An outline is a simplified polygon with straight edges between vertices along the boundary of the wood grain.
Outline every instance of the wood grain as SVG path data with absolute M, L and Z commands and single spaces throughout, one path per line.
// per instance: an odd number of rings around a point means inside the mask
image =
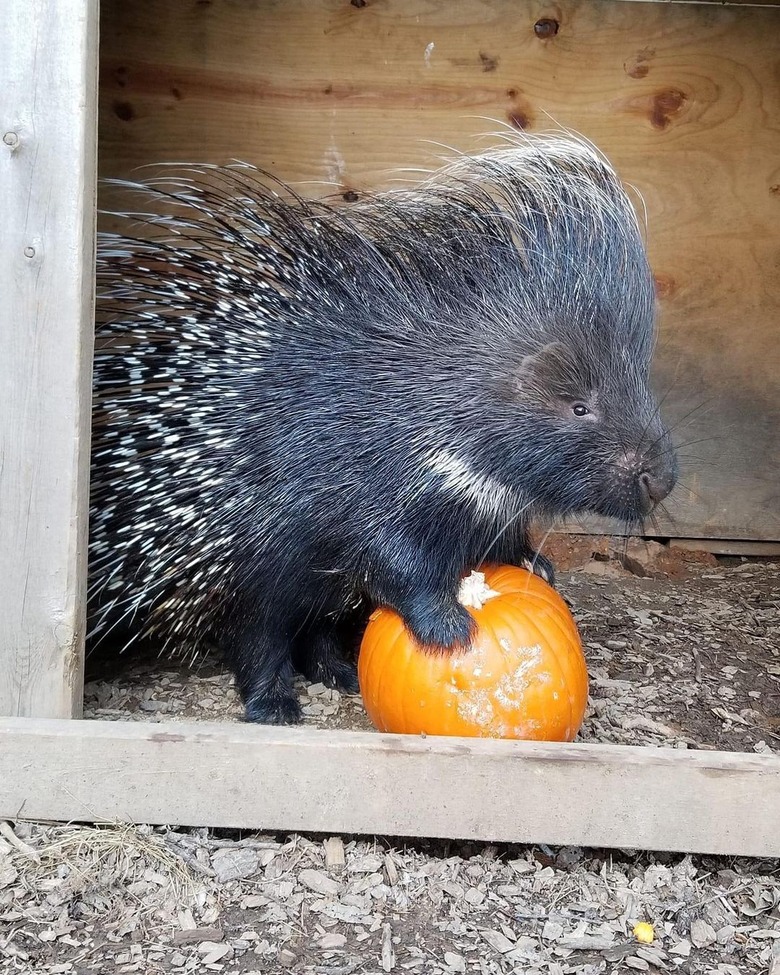
M 2 298 L 0 351 L 0 715 L 67 716 L 81 713 L 88 490 L 88 460 L 94 276 L 97 86 L 97 0 L 3 0 L 0 17 L 3 52 L 0 62 L 0 223 L 0 294 Z
M 780 8 L 587 0 L 446 0 L 372 2 L 357 8 L 346 0 L 313 0 L 304 4 L 252 3 L 104 0 L 100 113 L 102 174 L 127 175 L 135 166 L 167 160 L 223 162 L 238 157 L 274 171 L 311 195 L 391 185 L 396 179 L 416 179 L 415 167 L 432 167 L 443 150 L 433 143 L 471 150 L 502 124 L 534 131 L 559 123 L 585 133 L 610 155 L 623 177 L 639 190 L 647 210 L 649 246 L 660 297 L 661 323 L 657 383 L 683 444 L 683 485 L 656 529 L 661 535 L 780 540 L 780 502 L 776 474 L 780 461 L 780 341 L 780 78 L 778 64 Z
M 766 856 L 780 855 L 777 811 L 780 807 L 780 757 L 606 745 L 536 743 L 449 738 L 423 738 L 354 732 L 272 728 L 239 724 L 168 724 L 0 719 L 0 818 L 138 822 L 351 834 L 435 837 Z

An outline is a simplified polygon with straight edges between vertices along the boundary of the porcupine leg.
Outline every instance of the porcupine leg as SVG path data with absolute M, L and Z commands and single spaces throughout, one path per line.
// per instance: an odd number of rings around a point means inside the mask
M 473 619 L 468 612 L 457 600 L 454 594 L 419 590 L 412 595 L 384 599 L 383 603 L 391 606 L 401 615 L 407 628 L 419 642 L 426 646 L 442 650 L 451 650 L 469 645 L 473 636 L 475 627 Z
M 448 573 L 446 566 L 459 563 L 457 554 L 446 549 L 426 551 L 410 545 L 403 548 L 402 536 L 396 536 L 394 544 L 385 555 L 385 560 L 375 559 L 377 566 L 386 563 L 388 553 L 392 561 L 392 571 L 374 572 L 369 582 L 369 592 L 376 603 L 391 606 L 401 615 L 409 631 L 424 645 L 447 650 L 469 645 L 475 629 L 474 619 L 458 600 L 460 573 L 452 568 Z M 554 586 L 555 572 L 552 562 L 535 550 L 526 531 L 522 531 L 506 548 L 496 553 L 500 560 L 524 567 Z
M 244 685 L 239 675 L 238 683 L 245 706 L 246 718 L 250 722 L 281 725 L 298 723 L 302 716 L 301 709 L 292 687 L 293 669 L 292 664 L 288 659 L 268 680 L 264 677 L 261 681 L 252 676 Z
M 474 634 L 475 626 L 473 619 L 465 608 L 459 603 L 454 595 L 442 592 L 417 592 L 411 600 L 406 601 L 400 611 L 407 627 L 421 643 L 427 646 L 448 650 L 469 645 Z
M 474 620 L 457 599 L 459 573 L 440 569 L 447 564 L 444 554 L 408 549 L 403 554 L 403 559 L 394 559 L 392 569 L 385 564 L 384 571 L 373 570 L 368 581 L 368 591 L 375 604 L 392 607 L 403 619 L 407 628 L 419 642 L 430 647 L 447 650 L 469 645 L 475 629 Z
M 245 630 L 227 651 L 234 668 L 237 684 L 244 704 L 247 721 L 266 724 L 294 724 L 301 720 L 301 710 L 292 685 L 294 671 L 289 642 L 284 634 L 284 628 L 273 621 L 265 620 Z
M 319 682 L 328 687 L 348 693 L 357 693 L 359 689 L 355 664 L 343 657 L 344 638 L 338 628 L 325 627 L 302 635 L 294 654 L 295 667 L 309 681 L 313 683 Z

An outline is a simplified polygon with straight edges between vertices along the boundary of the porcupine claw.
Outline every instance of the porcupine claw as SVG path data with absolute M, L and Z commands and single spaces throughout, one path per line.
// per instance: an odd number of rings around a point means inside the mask
M 349 694 L 355 694 L 359 692 L 357 672 L 355 665 L 334 655 L 330 655 L 324 658 L 317 657 L 306 662 L 302 669 L 306 679 L 313 683 L 321 683 L 327 687 Z
M 521 566 L 540 577 L 551 586 L 555 586 L 555 570 L 551 561 L 537 552 L 529 559 L 524 559 Z

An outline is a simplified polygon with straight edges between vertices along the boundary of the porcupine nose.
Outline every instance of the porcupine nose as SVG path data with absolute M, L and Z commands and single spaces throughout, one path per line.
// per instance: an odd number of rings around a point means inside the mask
M 639 478 L 639 482 L 642 508 L 644 513 L 649 513 L 657 504 L 665 499 L 671 492 L 674 486 L 675 480 L 674 473 L 671 469 L 667 472 L 661 473 L 644 471 Z

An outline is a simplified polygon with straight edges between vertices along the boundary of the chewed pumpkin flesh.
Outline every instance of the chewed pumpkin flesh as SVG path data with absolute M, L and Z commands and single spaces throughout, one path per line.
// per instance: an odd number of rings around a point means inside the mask
M 477 624 L 477 633 L 469 650 L 450 654 L 433 652 L 419 646 L 406 630 L 399 616 L 389 609 L 378 609 L 372 616 L 363 639 L 358 665 L 361 690 L 368 715 L 379 730 L 400 733 L 556 740 L 572 740 L 581 726 L 587 701 L 588 677 L 578 632 L 566 604 L 558 594 L 542 580 L 523 569 L 503 565 L 485 570 L 484 580 L 492 595 L 482 606 L 468 607 Z

